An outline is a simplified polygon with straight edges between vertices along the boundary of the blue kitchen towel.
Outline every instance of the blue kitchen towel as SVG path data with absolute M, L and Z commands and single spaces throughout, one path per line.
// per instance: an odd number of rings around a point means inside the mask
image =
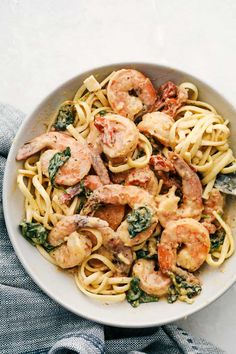
M 218 354 L 224 352 L 202 339 L 195 337 L 174 325 L 169 325 L 148 329 L 121 329 L 103 326 L 75 315 L 66 310 L 44 294 L 25 272 L 13 250 L 5 226 L 2 205 L 2 185 L 4 169 L 7 156 L 11 143 L 19 126 L 24 118 L 24 114 L 7 105 L 0 105 L 0 350 L 1 354 L 33 353 L 66 354 L 70 353 L 91 354 L 122 354 L 126 353 L 133 354 L 157 353 L 168 354 Z

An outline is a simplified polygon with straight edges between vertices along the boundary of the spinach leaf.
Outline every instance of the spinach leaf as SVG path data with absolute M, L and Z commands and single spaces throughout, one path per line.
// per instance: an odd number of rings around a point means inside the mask
M 81 196 L 80 197 L 80 203 L 77 209 L 77 213 L 80 214 L 80 213 L 83 209 L 86 204 L 87 201 L 89 196 L 93 193 L 92 192 L 89 188 L 85 187 L 83 179 L 80 183 L 80 191 L 77 195 Z M 100 204 L 96 204 L 98 205 L 94 206 L 93 211 L 95 211 L 98 207 L 99 209 Z
M 126 297 L 127 295 L 127 301 L 131 303 L 132 305 L 132 302 L 138 300 L 141 295 L 141 291 L 139 287 L 139 284 L 140 280 L 136 277 L 135 277 L 131 280 L 130 287 L 129 292 L 128 290 Z
M 225 231 L 222 227 L 221 229 L 217 230 L 215 234 L 211 234 L 210 237 L 211 244 L 210 249 L 210 253 L 217 251 L 223 243 L 225 238 Z
M 199 295 L 202 289 L 200 285 L 198 284 L 190 283 L 186 281 L 183 277 L 170 273 L 170 277 L 173 283 L 170 287 L 169 286 L 168 293 L 169 293 L 167 299 L 168 302 L 171 303 L 175 302 L 179 297 L 180 296 L 184 296 L 189 299 L 191 299 L 195 296 Z
M 139 299 L 139 303 L 144 303 L 155 302 L 159 301 L 159 298 L 157 296 L 153 296 L 146 293 L 142 291 L 141 295 Z
M 144 206 L 138 208 L 134 210 L 129 214 L 127 216 L 127 221 L 129 224 L 128 229 L 130 236 L 130 238 L 134 238 L 137 234 L 147 229 L 148 229 L 151 224 L 152 214 L 150 210 L 146 207 Z
M 23 237 L 33 245 L 41 245 L 45 248 L 47 252 L 51 252 L 50 251 L 55 248 L 47 242 L 48 232 L 43 225 L 39 224 L 41 223 L 30 222 L 23 221 L 20 225 Z
M 176 290 L 175 286 L 173 284 L 169 286 L 167 299 L 168 303 L 175 303 L 173 302 L 177 301 L 178 297 L 179 297 L 179 293 Z
M 48 171 L 50 180 L 53 187 L 58 188 L 58 187 L 54 182 L 55 178 L 59 168 L 71 157 L 71 151 L 69 147 L 67 147 L 63 152 L 59 152 L 54 155 L 49 162 L 49 164 Z
M 149 255 L 149 252 L 141 249 L 141 250 L 136 251 L 136 258 L 139 259 L 143 258 L 144 259 L 157 259 L 157 254 Z
M 130 287 L 130 288 L 126 295 L 127 300 L 133 307 L 137 307 L 142 303 L 155 302 L 159 300 L 159 298 L 155 296 L 150 295 L 141 290 L 139 286 L 140 280 L 139 278 L 135 277 L 131 280 Z
M 56 121 L 54 124 L 55 129 L 58 131 L 65 131 L 68 125 L 69 125 L 74 123 L 75 115 L 75 110 L 73 104 L 65 104 L 60 108 L 57 116 Z

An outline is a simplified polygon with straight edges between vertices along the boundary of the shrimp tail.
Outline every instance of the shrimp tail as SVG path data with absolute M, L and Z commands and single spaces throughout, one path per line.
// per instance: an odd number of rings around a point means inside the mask
M 202 187 L 201 182 L 197 174 L 178 154 L 171 152 L 169 155 L 170 159 L 174 166 L 177 172 L 182 179 L 183 195 L 183 201 L 182 210 L 186 206 L 191 204 L 191 217 L 199 221 L 203 209 L 202 194 Z
M 194 172 L 188 164 L 177 154 L 173 152 L 169 152 L 169 157 L 171 162 L 173 163 L 174 167 L 182 179 L 191 178 Z
M 103 185 L 109 184 L 111 183 L 109 175 L 105 165 L 101 157 L 97 152 L 95 149 L 90 148 L 92 163 L 92 165 L 95 171 L 100 178 L 101 181 Z
M 38 141 L 35 141 L 35 139 L 31 141 L 26 143 L 20 148 L 16 157 L 16 159 L 17 161 L 24 160 L 29 157 L 35 154 L 40 151 L 42 147 L 38 144 Z

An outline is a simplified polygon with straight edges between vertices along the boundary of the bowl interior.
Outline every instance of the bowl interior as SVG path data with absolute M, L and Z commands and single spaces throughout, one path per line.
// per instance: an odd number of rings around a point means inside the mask
M 215 269 L 205 265 L 199 274 L 203 284 L 203 290 L 192 305 L 180 302 L 170 305 L 164 299 L 157 303 L 144 304 L 134 310 L 127 302 L 116 304 L 105 304 L 92 300 L 84 295 L 78 290 L 72 277 L 46 261 L 20 234 L 18 226 L 23 217 L 23 197 L 16 185 L 16 171 L 22 165 L 14 159 L 18 149 L 27 141 L 45 131 L 45 125 L 57 109 L 60 103 L 67 99 L 71 99 L 85 78 L 92 74 L 100 81 L 113 70 L 125 67 L 130 67 L 138 69 L 151 79 L 156 87 L 169 80 L 178 83 L 189 81 L 197 85 L 200 93 L 200 99 L 212 104 L 225 119 L 229 119 L 231 123 L 231 137 L 235 136 L 236 130 L 235 111 L 223 96 L 215 91 L 210 86 L 183 72 L 174 69 L 153 64 L 140 63 L 134 64 L 122 63 L 114 65 L 97 68 L 79 75 L 53 91 L 34 111 L 23 123 L 15 138 L 10 151 L 5 172 L 4 185 L 4 211 L 7 227 L 11 241 L 20 260 L 28 273 L 44 292 L 67 309 L 77 314 L 92 320 L 110 325 L 126 327 L 145 327 L 159 325 L 173 321 L 189 315 L 209 304 L 221 295 L 232 285 L 236 277 L 236 257 L 232 256 L 222 267 Z M 228 215 L 233 224 L 234 219 L 235 201 L 232 197 L 227 202 Z M 235 154 L 234 145 L 231 144 Z

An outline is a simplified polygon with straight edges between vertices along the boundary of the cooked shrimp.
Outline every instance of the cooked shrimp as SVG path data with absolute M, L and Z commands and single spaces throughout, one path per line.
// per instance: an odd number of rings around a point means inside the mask
M 133 267 L 133 275 L 139 278 L 140 279 L 140 283 L 139 284 L 141 289 L 148 294 L 152 295 L 161 296 L 166 295 L 168 292 L 169 287 L 171 283 L 170 277 L 164 274 L 160 271 L 156 271 L 155 268 L 155 262 L 156 261 L 152 260 L 138 259 L 140 260 L 136 261 Z
M 50 256 L 54 258 L 58 266 L 62 268 L 70 268 L 81 264 L 84 260 L 87 257 L 91 254 L 92 250 L 92 243 L 90 239 L 86 236 L 79 233 L 75 231 L 75 232 L 71 233 L 68 238 L 66 242 L 50 252 Z
M 188 97 L 187 91 L 185 89 L 177 87 L 173 82 L 169 81 L 162 85 L 161 85 L 158 91 L 158 97 L 156 102 L 155 107 L 156 110 L 160 110 L 168 114 L 172 117 L 174 117 L 178 109 L 187 101 Z
M 103 203 L 120 205 L 124 205 L 128 204 L 132 209 L 142 206 L 146 205 L 152 210 L 153 216 L 153 221 L 157 220 L 156 213 L 156 208 L 154 199 L 149 193 L 142 189 L 135 186 L 126 186 L 114 184 L 110 185 L 103 186 L 94 191 L 92 195 L 88 199 L 88 200 L 84 208 L 84 212 L 89 213 L 94 210 L 92 209 L 99 203 Z
M 99 177 L 95 175 L 87 175 L 82 181 L 81 180 L 82 184 L 80 183 L 72 187 L 67 188 L 65 192 L 64 193 L 60 195 L 59 200 L 63 204 L 68 202 L 69 201 L 75 196 L 79 194 L 83 191 L 83 187 L 91 191 L 93 191 L 103 185 Z
M 121 224 L 117 229 L 117 233 L 126 246 L 131 247 L 138 245 L 147 240 L 153 233 L 156 227 L 157 223 L 157 221 L 149 226 L 146 230 L 140 232 L 133 238 L 132 239 L 128 230 L 129 224 L 125 219 Z
M 119 262 L 122 262 L 126 264 L 126 266 L 130 267 L 133 259 L 132 252 L 130 248 L 126 247 L 122 241 L 114 231 L 109 227 L 107 222 L 95 217 L 83 216 L 76 214 L 71 216 L 64 216 L 49 233 L 48 240 L 49 243 L 54 246 L 60 246 L 66 241 L 68 236 L 70 239 L 70 235 L 79 229 L 84 228 L 88 229 L 91 228 L 99 229 L 101 232 L 103 241 L 103 245 L 117 258 Z M 64 246 L 60 252 L 58 250 L 58 257 L 63 257 L 63 254 L 65 254 L 65 258 L 71 251 L 72 253 L 71 258 L 75 260 L 76 248 L 74 251 L 72 246 L 75 244 L 75 236 L 73 236 L 70 249 L 68 248 L 68 244 Z M 89 229 L 87 235 L 91 241 L 93 237 L 89 235 Z
M 145 114 L 142 118 L 142 120 L 138 125 L 138 127 L 139 131 L 156 139 L 161 143 L 166 146 L 170 146 L 169 134 L 170 130 L 174 123 L 174 122 L 173 118 L 166 114 L 162 112 L 151 112 L 153 113 L 149 113 Z
M 122 69 L 117 71 L 110 81 L 107 87 L 107 94 L 109 102 L 112 108 L 115 112 L 133 120 L 138 113 L 151 111 L 154 105 L 157 98 L 156 92 L 150 80 L 137 70 L 131 69 Z
M 132 185 L 140 187 L 146 190 L 151 194 L 154 196 L 156 196 L 158 189 L 158 182 L 156 177 L 154 173 L 150 168 L 151 167 L 147 166 L 143 168 L 135 168 L 129 171 L 129 173 L 125 180 L 125 185 L 130 186 L 128 185 Z
M 210 233 L 215 233 L 215 232 L 217 228 L 217 222 L 215 217 L 213 213 L 214 211 L 220 214 L 223 214 L 224 201 L 224 197 L 223 196 L 218 189 L 213 188 L 210 194 L 208 199 L 204 201 L 204 208 L 202 214 L 203 220 L 203 225 L 207 228 Z
M 96 210 L 94 216 L 99 218 L 108 222 L 109 226 L 115 231 L 122 221 L 125 211 L 125 207 L 121 205 L 116 205 L 108 204 L 103 206 L 102 206 Z M 63 204 L 73 198 L 77 194 L 83 191 L 83 187 L 91 191 L 95 190 L 103 185 L 99 177 L 94 175 L 87 175 L 83 180 L 83 185 L 82 187 L 80 182 L 80 184 L 74 187 L 68 188 L 65 193 L 64 193 L 58 198 Z
M 41 156 L 41 160 L 44 174 L 48 175 L 48 168 L 49 162 L 53 155 L 59 151 L 64 151 L 68 146 L 71 151 L 71 156 L 65 164 L 59 168 L 55 178 L 55 182 L 60 185 L 72 186 L 80 181 L 83 177 L 87 175 L 91 167 L 91 159 L 89 151 L 86 145 L 81 143 L 77 141 L 73 138 L 65 134 L 56 132 L 50 132 L 41 135 L 35 138 L 29 142 L 24 145 L 18 152 L 16 159 L 19 160 L 24 160 L 30 156 L 35 154 L 45 148 L 51 148 L 48 150 Z
M 203 225 L 194 219 L 185 218 L 183 219 L 169 222 L 162 233 L 160 243 L 158 246 L 158 258 L 160 267 L 162 271 L 169 271 L 176 272 L 176 267 L 180 267 L 192 272 L 196 271 L 203 263 L 205 261 L 210 249 L 210 240 L 208 231 Z
M 134 211 L 138 209 L 143 207 L 147 208 L 151 215 L 150 222 L 150 226 L 138 233 L 135 237 L 131 238 L 128 229 L 129 225 L 127 220 L 123 221 L 117 230 L 117 233 L 126 246 L 130 247 L 134 245 L 138 244 L 144 241 L 150 237 L 154 230 L 157 223 L 157 211 L 154 199 L 152 195 L 146 191 L 140 188 L 133 186 L 125 186 L 112 184 L 114 185 L 110 185 L 104 186 L 98 189 L 89 197 L 87 202 L 83 210 L 83 214 L 88 214 L 93 211 L 97 204 L 101 203 L 105 203 L 119 205 L 124 205 L 128 204 Z
M 167 223 L 173 220 L 177 220 L 181 218 L 192 218 L 200 221 L 203 207 L 202 198 L 202 188 L 200 180 L 198 176 L 182 158 L 178 155 L 174 153 L 169 153 L 170 159 L 174 166 L 177 172 L 182 179 L 182 184 L 183 200 L 180 206 L 178 205 L 180 198 L 175 195 L 176 186 L 172 187 L 167 194 L 159 195 L 156 199 L 158 206 L 158 213 L 159 221 L 164 228 L 167 224 Z
M 71 216 L 64 216 L 54 227 L 50 232 L 48 238 L 49 243 L 54 246 L 58 246 L 65 241 L 65 238 L 75 231 L 76 231 L 81 228 L 96 228 L 100 229 L 103 228 L 108 227 L 108 223 L 104 221 L 99 219 L 99 218 L 84 216 L 77 214 L 75 214 Z
M 139 132 L 135 124 L 131 121 L 121 116 L 113 114 L 108 114 L 104 117 L 96 116 L 94 123 L 95 127 L 97 128 L 101 135 L 102 144 L 102 148 L 105 155 L 115 164 L 124 162 L 133 152 L 137 146 L 139 137 Z
M 106 167 L 100 155 L 101 155 L 102 151 L 102 146 L 101 137 L 99 132 L 95 127 L 93 121 L 90 125 L 90 132 L 87 138 L 87 143 L 91 154 L 92 164 L 95 171 L 99 177 L 102 183 L 102 184 L 107 185 L 105 184 L 110 184 L 110 180 L 108 172 Z

